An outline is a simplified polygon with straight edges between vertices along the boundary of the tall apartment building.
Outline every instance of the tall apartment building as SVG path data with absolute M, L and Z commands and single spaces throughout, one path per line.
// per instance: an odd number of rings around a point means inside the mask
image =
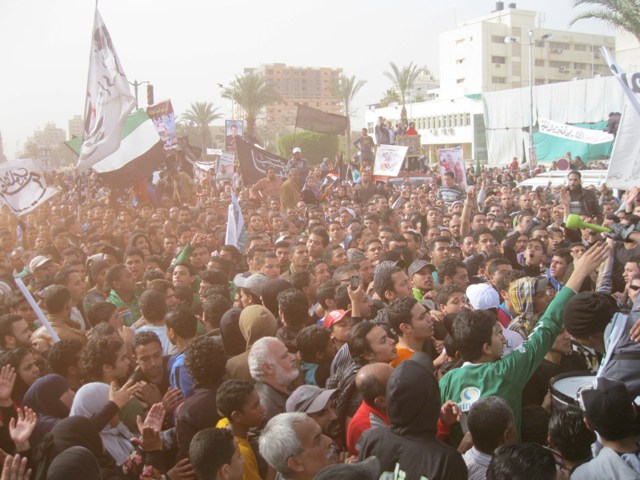
M 27 142 L 33 142 L 37 146 L 38 152 L 47 151 L 49 152 L 58 147 L 66 140 L 66 132 L 62 129 L 57 127 L 53 121 L 46 124 L 45 128 L 34 131 L 33 136 L 28 139 Z
M 76 115 L 68 121 L 68 138 L 71 139 L 75 137 L 82 138 L 83 134 L 84 127 L 84 123 L 82 115 Z
M 615 37 L 541 28 L 536 27 L 536 12 L 518 9 L 515 3 L 497 2 L 495 10 L 489 14 L 460 23 L 458 28 L 440 34 L 440 94 L 443 99 L 513 88 L 525 87 L 529 85 L 530 50 L 532 57 L 534 86 L 571 80 L 592 78 L 598 75 L 610 75 L 610 70 L 600 55 L 599 48 L 606 45 L 612 52 L 615 48 Z
M 332 85 L 339 79 L 342 69 L 337 68 L 288 66 L 280 63 L 262 65 L 252 69 L 245 69 L 245 72 L 253 71 L 263 75 L 267 83 L 276 86 L 284 101 L 267 107 L 265 121 L 279 129 L 294 128 L 297 109 L 296 104 L 301 104 L 331 113 L 341 113 L 341 101 L 332 94 Z

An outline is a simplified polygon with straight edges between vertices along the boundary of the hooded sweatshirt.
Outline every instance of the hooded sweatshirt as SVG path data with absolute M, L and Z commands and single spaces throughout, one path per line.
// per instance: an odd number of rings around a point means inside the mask
M 249 369 L 248 358 L 251 347 L 257 340 L 266 336 L 274 336 L 277 328 L 277 323 L 275 318 L 271 312 L 263 306 L 259 305 L 252 305 L 243 309 L 240 315 L 239 322 L 240 330 L 246 341 L 246 351 L 229 359 L 226 365 L 227 374 L 228 378 L 240 379 L 253 383 Z
M 431 480 L 467 478 L 467 468 L 461 454 L 436 438 L 437 427 L 441 404 L 441 399 L 432 361 L 429 356 L 421 352 L 417 352 L 408 360 L 399 365 L 390 377 L 387 386 L 387 412 L 390 423 L 390 427 L 382 427 L 372 430 L 365 440 L 360 453 L 360 460 L 375 455 L 380 461 L 382 471 L 394 474 L 396 478 L 416 479 L 425 478 Z

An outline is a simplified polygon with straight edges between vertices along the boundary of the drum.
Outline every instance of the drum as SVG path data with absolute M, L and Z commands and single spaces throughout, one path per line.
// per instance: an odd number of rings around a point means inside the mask
M 550 380 L 550 386 L 553 403 L 554 406 L 559 405 L 579 405 L 578 400 L 578 392 L 580 388 L 591 383 L 595 380 L 595 373 L 587 373 L 580 371 L 578 372 L 569 372 L 558 375 L 554 377 Z

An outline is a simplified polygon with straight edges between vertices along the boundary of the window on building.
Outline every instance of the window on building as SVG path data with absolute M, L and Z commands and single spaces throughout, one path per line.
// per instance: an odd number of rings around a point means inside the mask
M 581 44 L 576 43 L 574 46 L 574 50 L 577 51 L 588 51 L 588 49 L 589 45 Z
M 458 58 L 460 59 L 456 59 L 456 64 L 460 64 L 464 63 L 465 59 L 463 58 Z
M 536 59 L 535 62 L 535 66 L 540 67 L 544 67 L 545 65 L 545 60 L 541 59 Z
M 492 56 L 491 58 L 492 63 L 497 64 L 505 64 L 506 62 L 506 57 L 502 56 Z
M 491 40 L 492 43 L 500 43 L 500 44 L 504 43 L 505 36 L 492 35 Z
M 492 76 L 492 83 L 497 84 L 506 84 L 506 77 L 500 76 Z
M 470 113 L 466 113 L 464 114 L 465 118 L 464 125 L 466 126 L 470 126 L 471 124 L 471 117 Z
M 586 70 L 588 65 L 585 63 L 580 62 L 578 63 L 574 63 L 573 65 L 574 69 L 581 70 Z
M 460 84 L 464 83 L 465 79 L 466 78 L 458 78 L 457 80 L 456 78 L 456 83 L 459 84 Z

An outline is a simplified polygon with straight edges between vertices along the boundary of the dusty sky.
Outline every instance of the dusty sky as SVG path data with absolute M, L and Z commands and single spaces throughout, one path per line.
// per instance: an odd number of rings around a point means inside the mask
M 361 116 L 365 105 L 379 100 L 390 82 L 383 75 L 390 60 L 401 66 L 412 61 L 438 72 L 438 35 L 462 21 L 488 13 L 495 8 L 495 2 L 486 0 L 368 0 L 274 0 L 270 1 L 242 0 L 224 2 L 219 0 L 100 0 L 99 8 L 129 80 L 149 80 L 154 84 L 156 102 L 170 97 L 177 114 L 182 114 L 193 101 L 209 101 L 229 112 L 230 102 L 221 98 L 217 83 L 227 84 L 247 66 L 277 62 L 290 65 L 340 67 L 348 74 L 368 81 L 356 99 L 356 106 Z M 66 131 L 68 118 L 83 111 L 94 6 L 93 0 L 0 0 L 0 125 L 6 154 L 10 160 L 34 130 L 52 121 Z M 572 0 L 520 0 L 517 7 L 543 13 L 542 26 L 566 30 L 575 13 Z M 572 30 L 611 35 L 611 30 L 599 21 L 579 22 Z M 141 104 L 146 103 L 146 89 L 140 91 Z

